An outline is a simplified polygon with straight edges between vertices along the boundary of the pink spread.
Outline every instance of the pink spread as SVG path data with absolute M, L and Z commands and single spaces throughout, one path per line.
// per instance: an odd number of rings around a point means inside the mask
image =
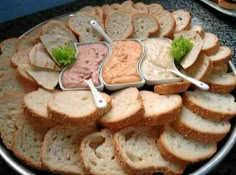
M 87 85 L 84 80 L 85 79 L 89 79 L 91 78 L 95 86 L 98 86 L 100 83 L 98 70 L 100 65 L 107 55 L 108 55 L 109 51 L 107 46 L 103 44 L 97 43 L 92 44 L 78 45 L 78 55 L 76 60 L 74 64 L 70 67 L 64 71 L 62 79 L 63 86 L 66 88 L 70 88 L 87 87 Z

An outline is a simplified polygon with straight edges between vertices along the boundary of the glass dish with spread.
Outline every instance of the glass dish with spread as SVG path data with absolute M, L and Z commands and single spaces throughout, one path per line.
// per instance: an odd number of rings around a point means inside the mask
M 104 86 L 100 79 L 99 74 L 101 66 L 104 60 L 111 54 L 111 50 L 110 45 L 109 45 L 105 42 L 94 42 L 92 43 L 75 43 L 75 47 L 77 52 L 76 57 L 74 63 L 64 68 L 61 73 L 59 79 L 59 84 L 62 90 L 85 90 L 89 89 L 89 88 L 87 84 L 84 80 L 86 80 L 91 79 L 94 85 L 99 91 L 103 90 Z
M 106 59 L 101 69 L 100 76 L 106 89 L 111 90 L 116 90 L 128 87 L 142 87 L 145 83 L 145 81 L 141 75 L 138 68 L 139 67 L 139 63 L 142 58 L 145 54 L 145 49 L 140 41 L 135 39 L 129 39 L 125 40 L 117 40 L 113 42 L 119 47 L 112 46 L 112 51 L 111 56 Z
M 183 80 L 167 70 L 167 69 L 172 67 L 171 66 L 173 59 L 170 53 L 171 43 L 172 42 L 170 39 L 162 38 L 150 38 L 148 39 L 143 39 L 142 42 L 143 44 L 146 48 L 146 54 L 140 63 L 140 72 L 141 74 L 144 78 L 147 85 L 152 85 L 164 83 L 168 83 L 181 81 Z

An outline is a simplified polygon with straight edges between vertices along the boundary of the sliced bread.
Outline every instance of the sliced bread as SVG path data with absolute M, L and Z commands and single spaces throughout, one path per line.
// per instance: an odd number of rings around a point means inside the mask
M 7 39 L 3 41 L 0 43 L 0 47 L 1 59 L 3 59 L 5 63 L 8 63 L 13 55 L 15 54 L 16 50 L 16 46 L 17 38 L 11 38 Z
M 104 26 L 102 20 L 103 19 L 101 19 L 95 15 L 93 15 L 85 13 L 76 13 L 75 15 L 70 18 L 68 24 L 70 29 L 79 37 L 79 41 L 82 42 L 89 42 L 98 41 L 102 40 L 102 36 L 98 33 L 96 31 L 90 24 L 91 19 L 92 20 L 96 20 L 99 25 L 103 28 L 104 28 Z
M 148 13 L 148 9 L 146 5 L 147 4 L 145 4 L 142 2 L 138 2 L 134 4 L 133 7 L 140 13 Z
M 120 90 L 112 94 L 111 93 L 112 103 L 112 108 L 109 112 L 98 119 L 98 122 L 102 125 L 111 129 L 116 130 L 131 125 L 132 123 L 136 123 L 138 121 L 143 117 L 144 111 L 142 100 L 141 96 L 138 89 L 133 87 L 132 87 L 121 90 Z
M 197 114 L 207 119 L 220 120 L 226 120 L 230 119 L 236 115 L 236 104 L 234 96 L 228 93 L 224 94 L 215 93 L 207 91 L 204 91 L 196 89 L 195 91 L 188 91 L 184 93 L 183 98 L 183 104 L 192 111 Z
M 110 5 L 111 10 L 114 11 L 125 11 L 124 7 L 120 4 L 116 3 L 114 3 Z
M 153 16 L 156 17 L 158 14 L 159 16 L 159 14 L 163 9 L 164 11 L 164 7 L 160 4 L 156 3 L 151 4 L 147 5 L 148 13 Z
M 117 11 L 110 13 L 107 17 L 105 23 L 105 30 L 107 34 L 112 38 L 110 39 L 116 40 L 120 40 L 125 39 L 131 36 L 133 33 L 132 17 L 129 14 L 122 11 Z
M 220 46 L 216 53 L 214 54 L 209 56 L 209 57 L 211 60 L 214 66 L 215 66 L 228 63 L 228 62 L 230 59 L 232 55 L 232 52 L 231 48 L 230 48 L 226 46 Z
M 212 67 L 212 74 L 217 73 L 215 74 L 222 73 L 227 73 L 228 69 L 228 63 L 223 64 L 217 65 L 216 65 Z
M 24 114 L 22 114 L 17 118 L 16 123 L 18 124 L 15 124 L 16 128 L 17 128 L 13 138 L 13 152 L 18 158 L 22 160 L 28 165 L 37 169 L 44 170 L 45 170 L 45 166 L 44 168 L 41 161 L 41 147 L 43 140 L 44 137 L 48 129 L 48 128 L 40 124 L 30 122 Z
M 93 94 L 89 91 L 62 91 L 64 92 L 59 92 L 54 95 L 49 101 L 48 104 L 48 109 L 49 117 L 55 121 L 69 123 L 81 126 L 86 125 L 95 121 L 96 119 L 110 110 L 111 110 L 111 97 L 105 93 L 101 93 L 101 94 L 106 101 L 107 103 L 107 107 L 103 109 L 101 109 L 97 108 L 93 99 Z
M 155 16 L 157 19 L 160 25 L 160 29 L 157 35 L 157 36 L 161 37 L 165 37 L 172 38 L 173 36 L 173 35 L 175 28 L 176 25 L 175 20 L 173 16 L 169 11 L 165 10 L 161 10 L 158 14 L 158 15 Z
M 153 36 L 157 34 L 159 30 L 159 24 L 156 18 L 148 14 L 139 13 L 132 16 L 132 21 L 134 29 L 133 37 L 136 38 L 148 38 L 149 36 Z
M 113 142 L 114 140 L 116 154 L 120 162 L 123 167 L 131 172 L 130 174 L 151 174 L 155 172 L 160 172 L 168 175 L 172 174 L 173 175 L 181 174 L 184 170 L 184 166 L 179 166 L 169 162 L 163 159 L 158 148 L 156 144 L 156 136 L 152 134 L 154 132 L 153 128 L 147 127 L 136 128 L 132 127 L 127 127 L 115 133 L 113 137 Z
M 15 53 L 11 59 L 11 66 L 13 66 L 15 68 L 19 66 L 24 66 L 24 64 L 30 64 L 29 55 L 31 49 L 27 49 L 25 50 L 21 50 Z
M 24 36 L 18 39 L 17 42 L 17 46 L 16 44 L 17 48 L 17 51 L 19 51 L 31 48 L 40 41 L 39 38 L 40 37 L 29 36 L 25 35 L 27 36 Z
M 181 96 L 177 95 L 160 95 L 150 91 L 142 90 L 144 91 L 140 91 L 144 107 L 144 115 L 142 119 L 141 118 L 141 122 L 148 126 L 163 125 L 165 125 L 174 120 L 181 114 L 182 108 L 182 100 Z
M 185 107 L 183 107 L 183 109 L 182 113 L 171 125 L 174 130 L 183 135 L 187 138 L 201 142 L 208 143 L 215 143 L 223 139 L 225 136 L 230 130 L 231 125 L 229 121 L 214 121 L 207 119 L 203 118 L 199 115 L 192 112 L 192 111 Z
M 48 131 L 45 136 L 43 142 L 41 149 L 42 162 L 45 167 L 51 171 L 57 173 L 64 174 L 85 175 L 84 169 L 81 161 L 79 148 L 80 146 L 81 141 L 84 136 L 92 132 L 90 131 L 81 131 L 81 129 L 74 127 L 59 126 L 55 126 L 49 130 Z
M 174 32 L 176 33 L 184 30 L 188 30 L 190 28 L 191 22 L 191 16 L 189 12 L 187 10 L 183 9 L 178 9 L 180 10 L 176 10 L 172 12 L 174 18 L 176 23 L 176 27 Z
M 0 97 L 0 126 L 1 124 L 0 131 L 1 137 L 6 147 L 11 150 L 13 146 L 13 137 L 16 130 L 15 126 L 14 125 L 16 119 L 18 115 L 23 112 L 22 106 L 23 98 L 25 94 L 23 93 L 11 93 L 13 94 L 5 95 Z
M 232 73 L 213 73 L 215 74 L 210 74 L 205 82 L 209 85 L 210 89 L 211 92 L 220 93 L 229 93 L 235 89 L 236 85 L 236 78 L 234 74 Z
M 107 129 L 101 130 L 103 131 L 93 133 L 87 136 L 82 140 L 80 148 L 82 162 L 84 166 L 85 170 L 87 174 L 96 175 L 109 175 L 113 174 L 128 175 L 119 163 L 115 154 L 114 146 L 112 142 L 112 136 L 113 138 L 112 132 Z
M 187 90 L 191 84 L 191 83 L 187 81 L 183 81 L 181 82 L 167 83 L 155 85 L 154 88 L 154 92 L 161 95 L 174 94 L 181 93 L 187 91 Z
M 192 25 L 189 30 L 198 32 L 199 35 L 203 38 L 204 38 L 204 34 L 205 34 L 203 27 L 200 25 Z
M 161 134 L 160 138 L 157 143 L 158 147 L 163 158 L 171 162 L 181 165 L 185 165 L 189 163 L 192 163 L 201 161 L 211 157 L 216 151 L 218 146 L 214 143 L 208 143 L 210 144 L 200 142 L 185 138 L 184 136 L 175 131 L 171 128 L 167 127 L 163 133 Z
M 205 32 L 203 40 L 204 40 L 204 43 L 202 48 L 202 52 L 206 53 L 208 55 L 212 55 L 216 53 L 218 51 L 219 47 L 219 38 L 214 34 L 209 32 Z
M 0 81 L 2 77 L 3 79 L 5 75 L 6 77 L 7 75 L 13 73 L 11 72 L 16 72 L 15 69 L 12 68 L 9 63 L 2 63 L 0 60 Z
M 127 14 L 128 13 L 130 15 L 132 15 L 138 13 L 138 9 L 137 11 L 134 7 L 134 2 L 131 0 L 127 0 L 125 1 L 121 4 L 121 5 Z

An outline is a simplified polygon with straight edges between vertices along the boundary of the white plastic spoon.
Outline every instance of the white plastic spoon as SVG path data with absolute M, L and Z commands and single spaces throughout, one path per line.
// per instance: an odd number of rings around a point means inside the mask
M 99 108 L 105 108 L 107 107 L 107 103 L 106 101 L 98 91 L 95 87 L 91 79 L 87 79 L 89 80 L 83 80 L 86 82 L 90 89 L 93 95 L 94 101 L 95 101 L 95 105 Z

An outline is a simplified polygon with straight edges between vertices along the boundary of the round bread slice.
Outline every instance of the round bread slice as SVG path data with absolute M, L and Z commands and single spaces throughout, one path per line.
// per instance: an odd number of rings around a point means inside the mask
M 39 37 L 35 36 L 37 37 L 33 36 L 26 36 L 28 35 L 25 36 L 18 39 L 16 44 L 17 50 L 18 51 L 19 51 L 31 48 L 40 41 Z
M 121 129 L 122 128 L 131 125 L 132 123 L 136 123 L 138 121 L 143 117 L 144 111 L 142 100 L 139 92 L 137 88 L 132 87 L 130 88 L 124 89 L 111 94 L 112 102 L 112 109 L 107 113 L 98 119 L 98 121 L 100 124 L 113 130 Z
M 144 107 L 144 115 L 142 119 L 141 120 L 145 125 L 150 126 L 161 125 L 165 125 L 174 120 L 181 114 L 182 108 L 182 100 L 181 96 L 174 94 L 176 95 L 160 95 L 153 92 L 142 90 L 144 91 L 140 91 Z
M 203 38 L 204 38 L 204 34 L 205 34 L 203 27 L 199 25 L 192 25 L 189 30 L 198 32 L 199 35 Z
M 8 38 L 10 39 L 3 40 L 0 44 L 0 50 L 1 56 L 0 54 L 1 63 L 8 64 L 10 63 L 10 60 L 12 57 L 16 52 L 16 46 L 17 38 Z
M 173 33 L 175 29 L 176 24 L 175 21 L 174 17 L 173 17 L 172 13 L 168 12 L 170 11 L 165 10 L 161 10 L 158 14 L 158 15 L 155 16 L 157 19 L 160 25 L 160 29 L 157 35 L 157 36 L 162 37 L 166 37 L 171 38 L 173 37 Z
M 124 1 L 121 5 L 127 14 L 128 13 L 130 15 L 132 15 L 138 13 L 138 12 L 134 7 L 134 2 L 130 0 L 125 0 L 127 1 Z
M 132 35 L 133 33 L 132 17 L 129 14 L 122 11 L 117 11 L 110 13 L 107 17 L 105 23 L 105 30 L 107 34 L 108 34 L 111 39 L 116 40 L 120 40 L 125 39 Z
M 203 118 L 217 120 L 228 120 L 235 116 L 236 114 L 236 104 L 235 99 L 233 95 L 227 93 L 225 94 L 214 93 L 209 91 L 204 91 L 196 89 L 195 91 L 188 91 L 184 93 L 183 98 L 183 104 L 189 109 L 195 113 L 203 117 Z
M 204 43 L 202 48 L 202 52 L 206 53 L 208 55 L 212 55 L 216 53 L 218 51 L 219 47 L 219 38 L 214 34 L 209 32 L 205 32 L 203 40 L 204 40 Z
M 156 3 L 152 3 L 152 4 L 147 5 L 148 13 L 153 16 L 156 17 L 163 9 L 164 11 L 164 7 L 160 4 Z
M 174 32 L 176 33 L 184 30 L 188 30 L 190 28 L 191 22 L 191 16 L 189 12 L 187 10 L 183 9 L 178 9 L 180 10 L 176 10 L 172 12 L 174 18 L 176 23 L 176 27 Z
M 133 172 L 129 174 L 151 174 L 155 172 L 160 172 L 166 174 L 171 174 L 173 175 L 182 174 L 185 167 L 184 166 L 180 166 L 165 160 L 161 155 L 159 150 L 156 144 L 157 137 L 153 133 L 155 132 L 154 128 L 148 127 L 135 128 L 133 127 L 127 127 L 115 133 L 113 137 L 113 141 L 115 148 L 116 154 L 122 166 L 131 172 Z
M 128 175 L 119 163 L 119 162 L 116 157 L 113 143 L 112 142 L 112 132 L 107 129 L 101 130 L 103 131 L 93 133 L 87 136 L 82 140 L 80 148 L 82 162 L 85 168 L 85 170 L 88 174 L 95 175 L 106 175 L 117 174 Z
M 213 66 L 215 66 L 228 63 L 228 62 L 230 59 L 232 55 L 232 51 L 231 48 L 230 48 L 226 46 L 220 46 L 218 50 L 215 54 L 209 56 L 209 57 L 211 60 L 213 64 Z
M 225 136 L 230 130 L 231 125 L 229 121 L 215 121 L 206 119 L 194 113 L 184 106 L 183 109 L 182 113 L 171 125 L 174 130 L 183 135 L 187 138 L 201 142 L 208 143 L 216 143 L 224 138 Z
M 134 8 L 140 13 L 148 13 L 148 10 L 146 5 L 142 2 L 138 2 L 134 4 Z
M 57 93 L 49 100 L 48 105 L 48 112 L 49 118 L 50 118 L 61 123 L 62 122 L 69 123 L 80 126 L 87 125 L 90 123 L 94 122 L 96 119 L 110 110 L 111 110 L 111 97 L 105 93 L 101 93 L 101 94 L 106 101 L 107 103 L 107 107 L 103 109 L 100 109 L 96 107 L 93 97 L 92 93 L 89 91 L 62 91 L 64 92 L 59 92 Z
M 217 149 L 217 145 L 214 143 L 208 144 L 193 140 L 185 138 L 184 136 L 176 132 L 171 128 L 167 127 L 163 133 L 161 134 L 160 138 L 157 143 L 158 147 L 163 158 L 171 162 L 181 165 L 185 165 L 189 163 L 192 163 L 201 161 L 209 158 L 215 153 Z
M 29 54 L 31 50 L 31 48 L 28 49 L 19 51 L 15 53 L 11 59 L 11 66 L 14 66 L 12 67 L 17 68 L 19 66 L 24 66 L 24 64 L 30 64 Z
M 149 36 L 153 36 L 157 34 L 159 30 L 159 24 L 156 18 L 148 14 L 138 13 L 140 14 L 134 14 L 132 17 L 132 21 L 134 29 L 133 37 L 136 38 L 148 38 Z

